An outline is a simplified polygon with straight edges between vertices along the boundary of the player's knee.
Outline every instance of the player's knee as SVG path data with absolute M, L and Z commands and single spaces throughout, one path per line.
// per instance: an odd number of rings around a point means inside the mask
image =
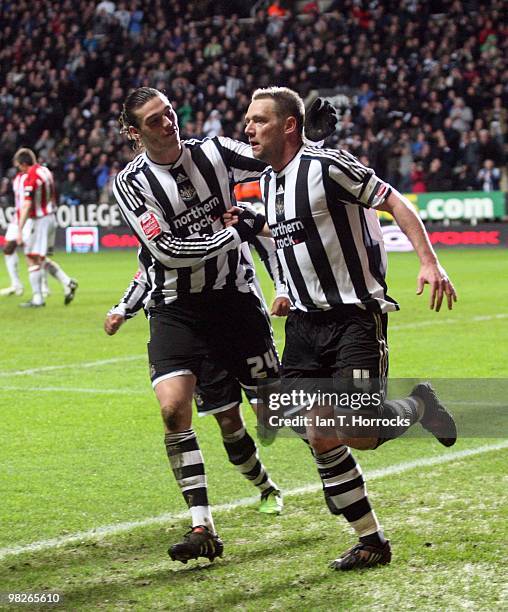
M 5 255 L 12 255 L 14 252 L 16 248 L 16 242 L 14 242 L 8 241 L 10 242 L 6 242 L 4 246 L 3 251 Z
M 307 432 L 308 442 L 314 453 L 318 454 L 322 454 L 327 452 L 337 447 L 340 442 L 336 437 L 328 436 L 323 436 L 317 435 L 313 432 Z
M 191 423 L 191 417 L 183 402 L 171 401 L 162 403 L 160 408 L 162 419 L 168 431 L 180 431 L 189 427 Z
M 357 450 L 374 450 L 378 445 L 378 437 L 357 437 L 355 438 L 345 438 L 340 440 L 342 444 L 348 446 Z
M 240 412 L 239 405 L 236 406 L 226 411 L 219 413 L 215 414 L 215 417 L 220 428 L 223 434 L 230 434 L 235 432 L 242 428 L 244 424 L 242 417 Z

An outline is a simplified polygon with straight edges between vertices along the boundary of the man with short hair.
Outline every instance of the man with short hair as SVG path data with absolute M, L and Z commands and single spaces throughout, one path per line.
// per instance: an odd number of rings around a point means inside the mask
M 56 231 L 56 222 L 55 215 L 57 203 L 55 186 L 53 175 L 48 168 L 37 163 L 37 158 L 31 149 L 21 147 L 14 156 L 14 163 L 20 173 L 26 174 L 23 186 L 23 201 L 19 212 L 17 244 L 22 245 L 24 232 L 26 239 L 24 243 L 25 253 L 28 265 L 29 278 L 32 289 L 32 299 L 19 305 L 23 307 L 38 308 L 44 306 L 43 287 L 44 269 L 57 279 L 63 287 L 64 293 L 64 305 L 70 304 L 74 298 L 78 285 L 75 279 L 70 278 L 57 263 L 48 258 L 54 247 Z M 28 223 L 29 231 L 24 229 Z
M 245 119 L 245 132 L 249 139 L 254 157 L 271 165 L 260 180 L 268 225 L 275 240 L 293 308 L 286 321 L 286 342 L 282 362 L 282 377 L 294 380 L 328 379 L 334 389 L 345 391 L 351 400 L 354 392 L 365 391 L 369 399 L 383 398 L 367 410 L 375 425 L 364 432 L 351 426 L 352 402 L 345 411 L 346 427 L 321 427 L 319 417 L 337 415 L 332 406 L 322 411 L 311 410 L 306 432 L 323 485 L 327 505 L 333 514 L 343 514 L 357 532 L 360 542 L 331 563 L 334 569 L 345 570 L 390 563 L 391 550 L 368 499 L 361 470 L 348 448 L 376 448 L 388 440 L 399 436 L 418 421 L 447 447 L 456 441 L 456 428 L 451 416 L 440 403 L 431 386 L 426 383 L 416 386 L 409 397 L 395 401 L 385 401 L 388 354 L 386 337 L 388 313 L 399 309 L 397 303 L 388 296 L 385 280 L 386 256 L 376 209 L 390 212 L 412 243 L 420 260 L 417 294 L 422 294 L 425 283 L 431 286 L 430 308 L 439 311 L 445 295 L 450 309 L 456 296 L 453 286 L 437 259 L 421 221 L 405 198 L 346 151 L 308 147 L 302 142 L 303 102 L 296 92 L 285 88 L 274 87 L 255 91 Z M 234 208 L 225 215 L 227 226 L 236 226 L 235 212 Z M 390 427 L 382 426 L 385 422 L 398 424 Z

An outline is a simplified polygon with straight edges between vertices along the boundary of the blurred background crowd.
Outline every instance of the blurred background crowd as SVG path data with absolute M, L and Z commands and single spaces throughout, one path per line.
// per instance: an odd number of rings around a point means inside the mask
M 274 1 L 253 3 L 242 0 L 102 0 L 96 3 L 85 0 L 4 0 L 0 38 L 0 201 L 5 205 L 11 197 L 12 155 L 19 146 L 30 146 L 55 173 L 62 202 L 110 202 L 112 179 L 134 153 L 119 132 L 118 118 L 123 100 L 132 88 L 150 86 L 165 90 L 177 109 L 183 138 L 223 135 L 245 140 L 242 120 L 254 88 L 284 84 L 298 91 L 305 100 L 316 90 L 332 97 L 341 107 L 341 120 L 328 145 L 348 149 L 401 191 L 496 190 L 506 185 L 506 148 L 508 113 L 508 28 L 504 1 L 442 0 L 438 2 L 413 0 L 348 0 L 297 2 Z

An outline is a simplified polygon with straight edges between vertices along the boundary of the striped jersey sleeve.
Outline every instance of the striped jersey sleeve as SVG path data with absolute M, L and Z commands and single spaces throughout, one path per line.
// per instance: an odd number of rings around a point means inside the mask
M 216 145 L 220 150 L 224 163 L 231 173 L 233 182 L 238 183 L 247 182 L 259 179 L 261 175 L 268 167 L 266 163 L 253 157 L 252 148 L 248 144 L 225 137 L 218 137 L 215 139 Z
M 142 308 L 145 300 L 148 294 L 149 288 L 148 280 L 145 271 L 140 267 L 129 285 L 125 291 L 123 296 L 119 303 L 114 306 L 108 313 L 108 316 L 114 314 L 120 315 L 127 319 L 134 317 Z
M 183 238 L 177 237 L 171 230 L 168 222 L 165 218 L 163 209 L 149 190 L 143 185 L 139 175 L 134 170 L 133 165 L 136 159 L 117 175 L 113 187 L 113 191 L 121 211 L 126 221 L 135 233 L 140 241 L 158 261 L 168 268 L 176 268 L 193 266 L 224 253 L 237 248 L 241 243 L 241 239 L 234 228 L 227 228 L 219 231 L 209 236 L 202 236 Z
M 374 170 L 365 166 L 354 156 L 345 150 L 318 149 L 314 151 L 312 151 L 328 161 L 328 175 L 337 185 L 347 192 L 359 203 L 367 207 L 376 207 L 382 204 L 388 197 L 393 189 L 390 186 L 375 175 Z

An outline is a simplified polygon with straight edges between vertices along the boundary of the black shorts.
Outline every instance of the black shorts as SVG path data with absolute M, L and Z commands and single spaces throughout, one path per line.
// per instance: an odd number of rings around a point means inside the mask
M 199 417 L 222 412 L 242 402 L 242 388 L 238 381 L 226 371 L 219 368 L 213 363 L 206 359 L 203 360 L 199 378 L 197 382 L 194 397 Z M 256 403 L 256 394 L 248 389 L 244 391 L 250 403 Z
M 253 293 L 243 293 L 232 290 L 219 290 L 203 293 L 186 295 L 167 305 L 158 306 L 150 310 L 150 340 L 148 348 L 152 386 L 163 380 L 181 374 L 194 374 L 199 380 L 203 361 L 207 359 L 236 378 L 243 387 L 254 389 L 264 381 L 278 377 L 279 363 L 268 316 L 259 298 Z
M 313 394 L 318 393 L 317 397 L 333 398 L 334 414 L 349 418 L 353 409 L 357 415 L 370 416 L 379 416 L 386 393 L 386 379 L 388 371 L 387 326 L 387 315 L 365 311 L 354 305 L 344 305 L 330 310 L 317 313 L 308 313 L 296 310 L 290 313 L 286 322 L 286 342 L 282 360 L 283 391 L 287 393 L 295 390 Z M 322 416 L 330 416 L 329 409 L 324 402 L 317 410 L 322 412 Z M 306 413 L 301 407 L 295 406 L 286 413 Z M 331 427 L 330 432 L 334 435 L 335 429 Z
M 368 312 L 354 305 L 344 305 L 330 310 L 316 313 L 309 313 L 297 310 L 291 311 L 286 322 L 286 339 L 282 362 L 282 376 L 289 378 L 312 378 L 377 379 L 385 381 L 388 371 L 387 315 Z

